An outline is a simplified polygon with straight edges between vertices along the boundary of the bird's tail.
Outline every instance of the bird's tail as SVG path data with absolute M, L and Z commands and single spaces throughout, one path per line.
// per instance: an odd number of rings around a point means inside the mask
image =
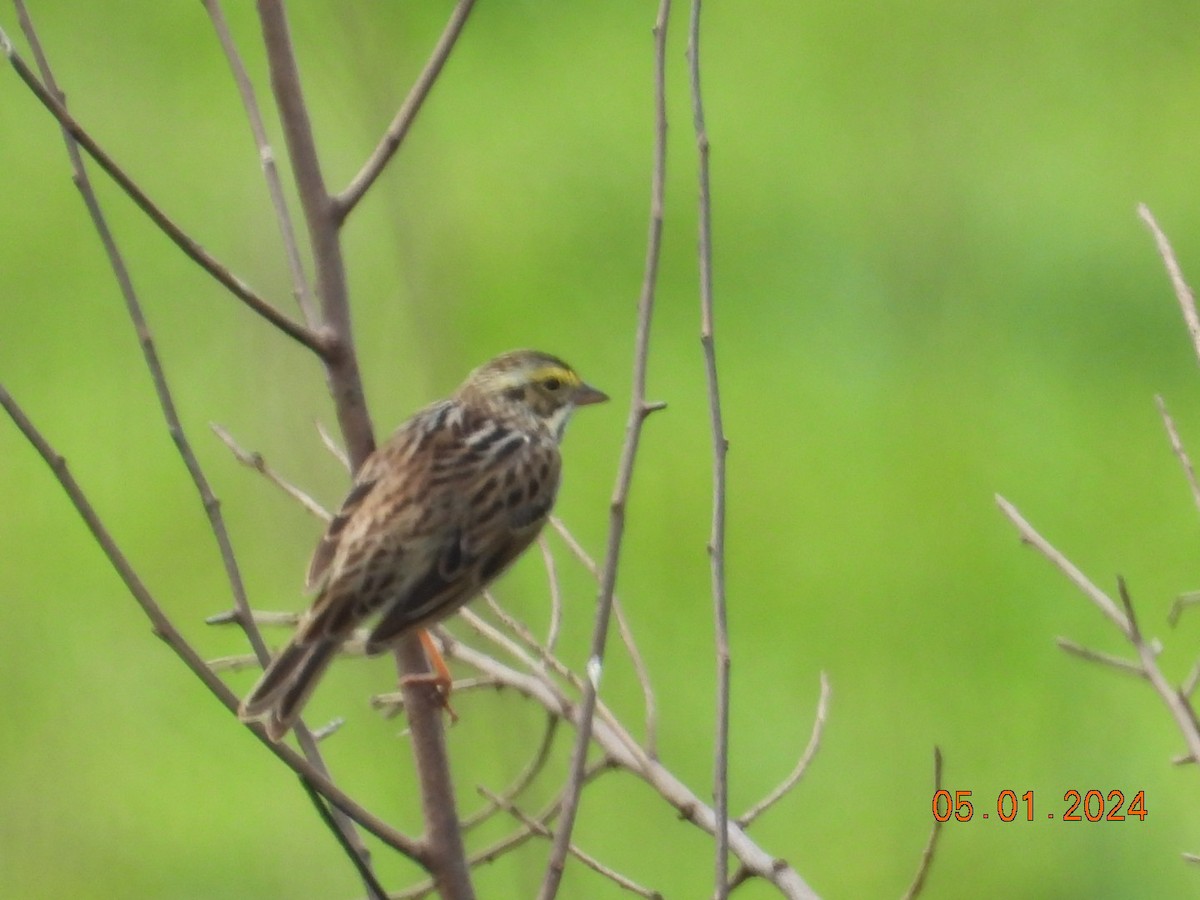
M 340 641 L 324 637 L 317 637 L 302 641 L 293 638 L 270 663 L 255 686 L 241 703 L 238 714 L 243 722 L 262 722 L 270 739 L 277 742 L 282 739 L 295 723 L 317 682 L 336 654 Z

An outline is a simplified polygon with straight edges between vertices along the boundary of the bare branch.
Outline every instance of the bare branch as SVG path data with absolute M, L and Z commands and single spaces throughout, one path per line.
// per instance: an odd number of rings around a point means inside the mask
M 514 802 L 529 786 L 546 765 L 561 720 L 557 715 L 547 714 L 546 723 L 541 740 L 533 758 L 511 784 L 497 795 L 506 802 Z M 503 808 L 502 804 L 493 801 L 487 806 L 473 814 L 462 818 L 462 828 L 468 830 L 488 819 L 497 811 Z M 478 790 L 483 791 L 483 787 L 479 785 Z
M 225 428 L 215 423 L 210 423 L 210 427 L 220 440 L 231 450 L 238 462 L 258 472 L 303 506 L 305 510 L 320 520 L 327 522 L 331 519 L 331 513 L 308 494 L 281 476 L 270 467 L 260 453 L 247 451 L 241 447 Z
M 1155 400 L 1168 435 L 1172 450 L 1179 461 L 1198 511 L 1200 508 L 1200 485 L 1197 481 L 1196 473 L 1190 458 L 1187 453 L 1173 419 L 1170 415 L 1164 400 L 1161 395 L 1156 395 Z
M 348 473 L 352 473 L 350 461 L 344 449 L 340 446 L 322 423 L 317 420 L 315 426 L 322 441 L 325 447 L 336 460 L 340 462 L 343 467 Z
M 648 784 L 686 820 L 712 835 L 717 824 L 713 810 L 666 768 L 616 731 L 602 717 L 592 719 L 591 737 L 609 762 L 632 773 Z M 579 728 L 585 711 L 580 706 L 566 702 L 562 695 L 537 674 L 520 672 L 461 642 L 452 642 L 445 649 L 447 655 L 494 679 L 500 684 L 538 703 L 549 712 L 560 716 Z M 751 874 L 772 884 L 789 900 L 809 900 L 818 896 L 786 862 L 761 849 L 742 828 L 731 822 L 729 826 L 730 851 Z M 568 790 L 564 787 L 564 806 Z
M 60 125 L 92 158 L 121 189 L 179 249 L 252 310 L 294 340 L 321 356 L 325 356 L 329 351 L 320 335 L 284 315 L 210 254 L 195 240 L 174 223 L 98 144 L 81 124 L 74 119 L 52 89 L 43 84 L 17 53 L 6 33 L 0 28 L 0 45 L 13 69 L 42 105 L 53 115 Z
M 538 538 L 538 545 L 542 554 L 549 584 L 550 598 L 550 611 L 547 636 L 545 644 L 547 651 L 552 654 L 555 652 L 561 629 L 562 619 L 562 600 L 561 587 L 558 577 L 556 562 L 543 532 Z
M 1140 203 L 1137 209 L 1139 216 L 1151 231 L 1169 276 L 1183 315 L 1198 361 L 1200 361 L 1200 314 L 1198 314 L 1194 294 L 1186 281 L 1170 243 L 1147 206 Z
M 374 439 L 354 346 L 348 293 L 337 219 L 323 178 L 282 0 L 258 0 L 258 9 L 273 90 L 307 226 L 316 273 L 316 288 L 321 304 L 327 351 L 323 358 L 342 433 L 355 472 L 374 448 Z
M 1063 650 L 1069 654 L 1084 660 L 1113 668 L 1124 673 L 1146 678 L 1146 674 L 1139 663 L 1088 648 L 1066 638 L 1058 637 L 1055 642 Z
M 1194 693 L 1199 682 L 1200 684 L 1200 659 L 1193 665 L 1187 677 L 1181 686 L 1180 691 L 1181 695 L 1189 700 Z
M 150 621 L 155 635 L 161 638 L 231 713 L 236 713 L 240 700 L 209 667 L 181 635 L 141 580 L 102 522 L 68 468 L 65 460 L 35 427 L 8 391 L 0 383 L 0 404 L 25 437 L 47 464 L 114 569 Z M 405 836 L 369 812 L 338 787 L 322 772 L 285 744 L 272 742 L 260 726 L 246 726 L 270 751 L 299 775 L 309 779 L 328 800 L 381 841 L 417 862 L 428 867 L 428 852 L 424 845 Z
M 1015 507 L 1004 498 L 997 494 L 995 499 L 1002 512 L 1017 528 L 1022 541 L 1032 546 L 1057 568 L 1089 598 L 1092 602 L 1121 632 L 1127 638 L 1131 637 L 1131 630 L 1125 616 L 1112 600 L 1086 577 L 1081 571 L 1037 532 L 1020 514 Z
M 325 824 L 338 840 L 344 852 L 354 865 L 367 890 L 370 900 L 387 900 L 387 893 L 377 879 L 369 864 L 369 855 L 363 852 L 362 846 L 351 839 L 356 833 L 352 831 L 348 833 L 344 830 L 342 822 L 334 813 L 341 813 L 335 808 L 331 808 L 315 786 L 302 777 L 301 781 L 314 807 Z M 314 741 L 327 736 L 330 732 L 323 731 L 319 736 L 314 734 Z
M 818 749 L 827 719 L 831 690 L 829 679 L 825 672 L 820 673 L 820 694 L 809 740 L 794 769 L 773 791 L 735 820 L 739 827 L 746 828 L 764 812 L 776 803 L 795 787 L 805 774 Z
M 448 58 L 474 6 L 475 0 L 459 0 L 429 59 L 378 145 L 359 172 L 343 192 L 333 199 L 333 211 L 338 222 L 344 221 L 365 195 L 401 145 Z
M 644 888 L 601 863 L 594 857 L 584 852 L 572 843 L 569 847 L 570 853 L 594 871 L 611 880 L 623 889 L 643 897 L 661 899 L 662 895 L 657 892 Z M 492 802 L 505 810 L 537 835 L 546 838 L 553 838 L 553 833 L 544 824 L 528 816 L 508 800 L 504 799 L 480 786 L 479 792 Z
M 1200 727 L 1184 692 L 1172 686 L 1163 674 L 1157 663 L 1155 648 L 1143 640 L 1132 616 L 1132 603 L 1122 580 L 1119 587 L 1126 610 L 1122 612 L 1108 596 L 1098 588 L 1030 525 L 1009 502 L 997 495 L 997 502 L 1003 512 L 1017 527 L 1023 540 L 1037 549 L 1069 578 L 1118 628 L 1129 643 L 1137 652 L 1143 672 L 1170 712 L 1186 742 L 1192 758 L 1200 759 Z
M 543 673 L 543 680 L 557 692 L 558 688 L 546 676 L 549 671 L 556 674 L 573 687 L 580 690 L 584 690 L 584 683 L 582 679 L 536 640 L 529 628 L 503 609 L 496 601 L 492 592 L 484 590 L 484 596 L 489 606 L 508 630 L 512 633 L 529 649 L 537 655 L 540 665 L 527 655 L 523 650 L 469 609 L 460 610 L 460 614 L 476 632 L 496 644 L 532 671 Z M 633 749 L 640 750 L 636 741 L 602 701 L 597 701 L 595 713 L 603 719 L 616 734 Z M 561 702 L 567 703 L 564 695 Z
M 282 0 L 258 0 L 257 6 L 270 72 L 271 83 L 307 225 L 329 351 L 323 359 L 352 470 L 356 472 L 376 447 L 354 346 L 348 290 L 339 232 L 341 217 L 325 186 Z M 458 818 L 442 720 L 442 698 L 430 686 L 401 679 L 419 782 L 431 873 L 445 899 L 467 900 L 474 897 Z M 422 674 L 427 668 L 426 655 L 416 632 L 403 638 L 393 652 L 402 675 Z
M 1200 591 L 1191 591 L 1178 595 L 1174 600 L 1168 612 L 1167 619 L 1171 627 L 1176 627 L 1184 611 L 1192 607 L 1200 604 Z
M 651 411 L 646 402 L 646 376 L 651 321 L 656 290 L 663 218 L 666 162 L 665 47 L 670 0 L 661 0 L 654 29 L 655 87 L 655 135 L 646 262 L 638 310 L 633 369 L 632 396 L 615 487 L 610 505 L 610 522 L 604 566 L 601 577 L 591 647 L 587 666 L 588 678 L 582 699 L 578 731 L 572 753 L 561 818 L 538 896 L 539 900 L 552 900 L 557 895 L 580 801 L 600 677 L 602 670 L 624 529 L 625 508 L 642 428 Z
M 268 139 L 254 88 L 230 32 L 219 0 L 202 0 L 227 60 L 241 99 L 259 155 L 271 203 L 274 210 L 292 279 L 294 296 L 308 327 L 313 328 L 317 323 L 317 312 L 313 304 L 311 288 L 304 272 L 294 226 L 284 195 L 276 164 L 274 152 Z
M 63 136 L 77 186 L 106 253 L 125 302 L 127 313 L 135 329 L 168 431 L 199 495 L 217 545 L 234 601 L 234 614 L 261 665 L 265 665 L 269 658 L 269 652 L 250 614 L 250 608 L 233 548 L 218 501 L 194 453 L 181 422 L 147 322 L 127 268 L 94 192 L 75 139 L 65 128 Z M 336 810 L 331 814 L 322 808 L 322 820 L 335 825 L 340 846 L 356 848 L 352 862 L 359 869 L 369 868 L 369 854 L 360 837 L 344 814 Z M 35 29 L 22 0 L 15 3 L 22 27 L 32 49 L 44 83 L 57 98 L 61 95 Z M 302 726 L 297 732 L 297 738 L 309 762 L 324 775 L 329 775 L 315 741 Z
M 632 629 L 629 624 L 619 597 L 614 593 L 612 600 L 613 612 L 617 621 L 618 631 L 629 655 L 642 691 L 645 710 L 645 728 L 644 745 L 650 756 L 657 756 L 657 729 L 658 721 L 656 697 L 646 664 L 636 642 Z M 561 520 L 551 515 L 549 522 L 576 557 L 599 583 L 601 577 L 600 568 Z
M 694 127 L 698 157 L 699 197 L 698 221 L 699 229 L 698 247 L 701 320 L 701 339 L 704 355 L 709 406 L 713 459 L 713 488 L 711 533 L 708 548 L 710 559 L 716 659 L 716 717 L 714 747 L 714 798 L 718 823 L 715 846 L 715 897 L 719 900 L 727 896 L 728 870 L 728 840 L 726 834 L 728 815 L 728 755 L 731 657 L 728 634 L 725 571 L 726 457 L 729 445 L 724 433 L 715 350 L 709 145 L 701 91 L 700 38 L 701 0 L 692 0 L 688 42 L 688 56 Z
M 905 900 L 915 900 L 923 888 L 933 860 L 939 836 L 944 823 L 935 818 L 927 844 L 923 851 L 918 871 L 911 885 L 903 896 Z M 934 795 L 942 788 L 942 781 L 943 759 L 940 748 L 935 746 L 934 751 Z
M 168 431 L 200 497 L 212 530 L 243 628 L 257 657 L 264 663 L 269 659 L 269 653 L 249 615 L 249 606 L 237 562 L 219 504 L 197 460 L 184 431 L 151 333 L 127 267 L 93 190 L 76 142 L 68 130 L 63 129 L 63 137 L 72 168 L 74 182 L 81 195 L 109 262 L 125 303 L 127 313 L 134 328 Z M 15 0 L 15 7 L 45 84 L 56 97 L 61 95 L 23 0 Z

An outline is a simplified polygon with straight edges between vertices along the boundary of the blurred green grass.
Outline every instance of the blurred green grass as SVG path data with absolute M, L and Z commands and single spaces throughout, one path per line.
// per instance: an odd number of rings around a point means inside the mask
M 1186 271 L 1197 271 L 1198 43 L 1193 6 L 1181 2 L 1016 4 L 999 8 L 927 3 L 706 5 L 704 72 L 713 167 L 718 345 L 730 444 L 729 577 L 734 664 L 732 801 L 743 809 L 787 773 L 807 738 L 822 669 L 835 691 L 823 749 L 802 785 L 754 829 L 827 897 L 896 896 L 911 879 L 930 824 L 932 745 L 945 751 L 947 788 L 974 790 L 978 809 L 1002 790 L 1035 790 L 1039 810 L 1061 812 L 1065 790 L 1147 791 L 1145 823 L 982 822 L 947 826 L 925 896 L 1180 897 L 1195 891 L 1179 853 L 1200 845 L 1194 773 L 1168 765 L 1182 742 L 1147 687 L 1062 656 L 1056 634 L 1119 652 L 1104 622 L 1041 560 L 1021 549 L 991 500 L 999 490 L 1104 587 L 1126 575 L 1148 632 L 1166 637 L 1165 668 L 1182 677 L 1194 657 L 1195 619 L 1168 633 L 1163 617 L 1173 595 L 1195 586 L 1196 518 L 1151 400 L 1162 392 L 1193 448 L 1200 432 L 1195 363 L 1158 257 L 1133 208 L 1147 201 L 1174 242 Z M 572 424 L 560 513 L 598 556 L 624 419 L 636 298 L 643 264 L 651 137 L 649 4 L 481 4 L 405 148 L 345 232 L 358 339 L 377 430 L 384 432 L 492 353 L 527 344 L 563 354 L 619 401 Z M 293 782 L 209 699 L 149 630 L 39 462 L 11 427 L 1 427 L 0 696 L 10 738 L 0 746 L 0 893 L 6 896 L 351 897 L 360 889 Z M 7 69 L 0 79 L 0 267 L 6 287 L 0 377 L 56 444 L 174 619 L 211 656 L 241 650 L 236 636 L 200 624 L 228 601 L 204 519 L 163 428 L 116 290 L 73 190 L 53 122 Z M 713 666 L 706 555 L 710 460 L 696 298 L 694 172 L 680 5 L 672 24 L 667 225 L 649 392 L 671 406 L 647 424 L 619 586 L 660 692 L 663 758 L 703 796 L 710 777 Z M 254 152 L 203 10 L 126 4 L 33 10 L 74 111 L 169 211 L 261 292 L 290 295 Z M 332 419 L 318 368 L 200 275 L 106 184 L 101 191 L 131 264 L 189 432 L 223 502 L 256 605 L 292 609 L 318 525 L 234 463 L 206 430 L 216 420 L 330 504 L 345 485 L 310 424 Z M 303 73 L 330 183 L 351 177 L 422 64 L 448 8 L 306 4 L 291 10 Z M 707 893 L 709 844 L 638 785 L 620 777 L 587 796 L 580 844 L 671 898 Z M 419 827 L 406 747 L 361 699 L 391 682 L 386 662 L 345 664 L 315 698 L 314 714 L 351 720 L 329 751 L 337 776 L 406 828 Z M 515 697 L 466 698 L 450 738 L 464 803 L 520 766 L 539 717 Z M 481 897 L 531 897 L 545 849 L 536 847 L 478 873 Z M 532 558 L 501 583 L 500 594 L 533 621 L 542 613 L 543 573 Z M 563 653 L 576 662 L 585 654 L 592 590 L 564 558 L 574 604 Z M 235 33 L 267 98 L 252 12 L 230 6 Z M 638 699 L 627 666 L 615 656 L 604 687 L 635 722 Z M 610 897 L 615 890 L 572 870 L 563 896 Z M 380 852 L 385 883 L 401 885 L 413 870 Z

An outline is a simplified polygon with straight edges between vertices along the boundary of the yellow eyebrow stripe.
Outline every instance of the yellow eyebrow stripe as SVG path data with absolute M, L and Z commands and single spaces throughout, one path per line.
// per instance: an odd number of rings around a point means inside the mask
M 557 378 L 565 384 L 573 386 L 577 386 L 581 384 L 581 380 L 577 374 L 572 370 L 556 366 L 548 366 L 535 370 L 532 375 L 532 378 L 537 381 L 543 381 L 548 378 L 553 377 Z

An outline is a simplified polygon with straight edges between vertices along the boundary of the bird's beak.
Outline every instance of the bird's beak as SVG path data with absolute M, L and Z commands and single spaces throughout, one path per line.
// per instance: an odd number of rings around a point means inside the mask
M 576 406 L 590 405 L 605 402 L 609 400 L 608 395 L 601 391 L 583 382 L 576 390 L 574 400 Z

